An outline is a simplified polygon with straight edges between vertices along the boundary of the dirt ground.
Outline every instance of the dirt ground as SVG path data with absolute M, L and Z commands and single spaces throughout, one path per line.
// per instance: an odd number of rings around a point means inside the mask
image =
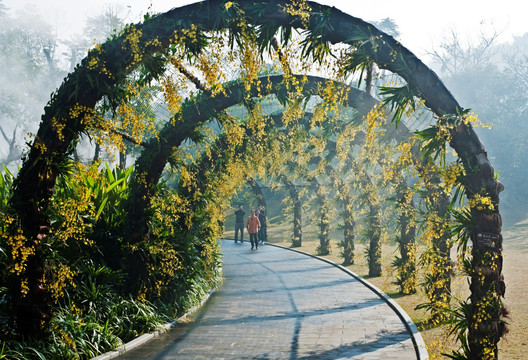
M 504 241 L 504 259 L 503 272 L 506 284 L 506 290 L 505 303 L 510 312 L 510 331 L 500 343 L 499 352 L 500 357 L 504 359 L 528 359 L 528 341 L 528 284 L 527 280 L 528 268 L 528 220 L 518 223 L 505 231 L 503 235 Z
M 499 345 L 499 359 L 519 360 L 528 358 L 528 305 L 526 299 L 528 292 L 528 284 L 525 277 L 528 272 L 528 220 L 510 227 L 504 231 L 504 266 L 503 271 L 507 287 L 505 302 L 510 312 L 510 331 Z M 417 305 L 426 301 L 425 296 L 421 293 L 404 296 L 398 294 L 397 288 L 392 282 L 394 278 L 394 273 L 390 265 L 394 258 L 396 247 L 388 245 L 384 246 L 382 252 L 383 276 L 378 278 L 369 278 L 364 252 L 365 248 L 362 244 L 356 244 L 355 264 L 347 268 L 365 278 L 394 299 L 406 310 L 421 331 L 428 348 L 431 359 L 448 359 L 441 354 L 457 348 L 456 344 L 447 340 L 447 331 L 446 327 L 429 328 L 426 324 L 426 313 L 422 310 L 414 310 Z M 289 240 L 285 241 L 283 235 L 291 232 L 288 224 L 270 227 L 268 231 L 269 241 L 288 247 L 292 244 Z M 468 296 L 468 286 L 465 279 L 458 279 L 453 282 L 454 291 L 460 299 Z M 318 243 L 308 233 L 303 241 L 303 245 L 299 250 L 314 254 Z M 331 255 L 325 257 L 339 264 L 342 260 L 339 255 L 339 249 L 336 242 L 331 242 Z M 234 235 L 234 231 L 226 231 L 224 236 L 231 239 Z

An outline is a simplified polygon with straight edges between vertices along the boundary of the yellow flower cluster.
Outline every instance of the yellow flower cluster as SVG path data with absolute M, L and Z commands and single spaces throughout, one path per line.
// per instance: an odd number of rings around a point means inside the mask
M 243 127 L 236 123 L 232 123 L 226 125 L 224 130 L 227 141 L 230 145 L 230 146 L 234 147 L 242 145 L 246 132 L 244 131 Z
M 175 276 L 176 272 L 182 268 L 181 262 L 176 251 L 168 246 L 168 243 L 160 242 L 161 243 L 151 244 L 148 249 L 154 260 L 149 269 L 150 276 L 155 280 L 151 290 L 155 296 L 160 296 L 165 289 L 170 285 L 170 280 Z
M 339 116 L 339 104 L 345 103 L 347 99 L 348 95 L 349 88 L 345 86 L 340 86 L 337 82 L 331 81 L 327 81 L 324 86 L 319 86 L 318 94 L 323 100 L 323 107 L 325 115 L 332 113 L 337 117 Z
M 307 4 L 306 0 L 292 0 L 284 7 L 284 11 L 288 14 L 292 16 L 298 16 L 302 21 L 305 26 L 307 26 L 310 15 L 311 7 Z
M 181 95 L 178 92 L 179 84 L 176 83 L 173 76 L 168 75 L 161 78 L 160 80 L 165 101 L 169 111 L 172 119 L 181 109 L 181 103 L 183 99 Z
M 3 234 L 3 236 L 7 236 L 7 243 L 11 249 L 11 252 L 14 263 L 12 268 L 8 269 L 13 273 L 17 275 L 21 275 L 25 270 L 27 265 L 27 261 L 29 257 L 35 254 L 35 246 L 29 245 L 25 236 L 20 228 L 16 228 L 15 234 Z
M 495 307 L 498 302 L 498 295 L 493 292 L 488 292 L 488 294 L 482 298 L 475 304 L 475 311 L 473 317 L 472 325 L 475 330 L 477 330 L 479 326 L 484 326 L 484 323 L 492 319 L 492 313 L 491 308 Z
M 409 243 L 405 245 L 406 249 L 406 253 L 408 257 L 408 260 L 402 268 L 398 269 L 400 274 L 401 284 L 401 290 L 403 294 L 412 294 L 416 292 L 416 272 L 412 268 L 416 262 L 416 247 L 414 243 Z
M 55 300 L 56 301 L 64 296 L 64 290 L 67 286 L 76 288 L 76 284 L 73 282 L 73 279 L 76 274 L 68 265 L 59 264 L 52 268 L 52 278 L 49 283 L 48 289 Z
M 62 341 L 66 346 L 68 348 L 74 350 L 76 349 L 76 345 L 75 340 L 70 337 L 64 330 L 60 329 L 59 332 L 61 336 L 62 340 Z
M 441 175 L 444 180 L 442 185 L 445 193 L 449 195 L 454 187 L 458 185 L 460 176 L 464 175 L 464 169 L 462 164 L 458 162 L 455 162 L 442 169 Z
M 212 95 L 214 96 L 220 93 L 224 92 L 223 83 L 227 81 L 227 76 L 225 72 L 222 68 L 222 62 L 225 61 L 226 57 L 223 38 L 220 36 L 214 36 L 211 40 L 212 44 L 208 47 L 207 51 L 204 51 L 196 60 L 195 65 L 202 75 L 205 80 L 205 86 L 210 90 Z
M 397 164 L 396 166 L 400 168 L 406 168 L 411 167 L 414 163 L 413 155 L 411 150 L 413 146 L 411 142 L 400 142 L 397 147 L 399 151 L 400 155 L 398 159 Z
M 90 70 L 94 70 L 98 68 L 99 74 L 104 75 L 108 78 L 112 78 L 113 76 L 107 67 L 106 62 L 102 60 L 103 50 L 101 44 L 96 44 L 93 49 L 90 50 L 88 57 L 88 63 L 87 68 Z
M 365 120 L 366 130 L 366 142 L 367 146 L 373 144 L 375 140 L 377 128 L 378 130 L 386 119 L 386 114 L 383 108 L 381 102 L 375 106 L 372 109 L 367 115 Z
M 120 105 L 117 110 L 115 118 L 108 121 L 109 125 L 129 135 L 137 141 L 142 141 L 147 134 L 155 136 L 157 135 L 155 120 L 155 116 L 148 116 L 142 109 L 144 102 L 148 102 L 151 98 L 150 92 L 143 91 L 133 83 L 129 81 L 127 88 L 128 97 Z M 124 151 L 124 144 L 121 136 L 115 134 L 115 136 L 108 135 L 107 142 L 116 146 L 120 151 Z
M 351 126 L 347 126 L 341 131 L 337 134 L 336 139 L 336 156 L 340 161 L 339 166 L 341 167 L 345 165 L 345 163 L 349 158 L 351 151 L 352 151 L 351 144 L 355 139 L 356 136 L 359 131 L 358 127 Z
M 70 240 L 74 240 L 89 245 L 93 242 L 86 237 L 86 224 L 83 218 L 85 215 L 95 216 L 95 212 L 93 208 L 93 195 L 90 189 L 87 188 L 81 173 L 77 172 L 71 178 L 78 191 L 75 196 L 71 197 L 66 201 L 61 200 L 56 203 L 58 214 L 61 220 L 57 228 L 54 229 L 54 235 L 57 240 L 64 243 Z
M 282 120 L 285 126 L 292 125 L 296 123 L 304 114 L 304 110 L 300 103 L 298 102 L 294 102 L 294 103 L 289 105 L 284 111 L 282 116 Z
M 163 232 L 168 230 L 170 236 L 174 236 L 175 234 L 177 224 L 176 223 L 184 214 L 188 213 L 189 205 L 188 199 L 183 198 L 177 194 L 170 192 L 161 197 L 156 197 L 153 199 L 152 206 L 154 210 L 154 219 L 161 225 L 152 229 L 154 235 L 160 236 Z
M 260 93 L 261 82 L 259 79 L 260 72 L 263 70 L 264 63 L 259 50 L 256 43 L 247 41 L 243 45 L 242 49 L 240 49 L 240 68 L 242 72 L 241 78 L 244 83 L 246 91 L 250 91 L 252 86 L 256 86 L 259 93 Z
M 78 120 L 82 125 L 87 126 L 94 123 L 96 124 L 103 119 L 95 115 L 94 109 L 76 103 L 73 107 L 69 109 L 68 114 L 69 118 Z
M 182 167 L 180 170 L 180 180 L 182 183 L 183 187 L 190 187 L 194 182 L 194 176 L 189 172 L 187 167 Z
M 61 142 L 64 141 L 64 135 L 63 131 L 66 125 L 66 124 L 63 118 L 59 120 L 57 118 L 53 117 L 52 120 L 52 126 L 54 129 L 57 135 L 57 137 Z
M 129 70 L 133 68 L 142 61 L 144 54 L 144 47 L 140 46 L 141 38 L 143 34 L 141 30 L 137 28 L 133 25 L 132 25 L 127 29 L 127 33 L 123 42 L 123 46 L 128 48 L 131 52 L 132 60 L 125 70 Z
M 488 122 L 484 123 L 479 120 L 476 113 L 470 112 L 471 113 L 464 114 L 462 117 L 462 123 L 466 124 L 466 125 L 470 124 L 474 127 L 479 127 L 483 128 L 492 129 L 493 127 L 493 123 Z
M 478 210 L 488 210 L 492 211 L 495 210 L 495 205 L 492 200 L 489 196 L 483 196 L 479 194 L 475 194 L 473 197 L 468 200 L 468 206 L 471 208 L 475 208 Z
M 34 149 L 39 151 L 42 155 L 43 154 L 47 152 L 47 147 L 37 135 L 34 140 L 33 147 Z

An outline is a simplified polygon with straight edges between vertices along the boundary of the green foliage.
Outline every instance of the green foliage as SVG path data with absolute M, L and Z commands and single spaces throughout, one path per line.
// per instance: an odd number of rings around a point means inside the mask
M 5 213 L 7 209 L 8 202 L 11 197 L 12 184 L 14 179 L 13 175 L 5 165 L 3 165 L 4 172 L 0 172 L 0 212 Z
M 453 309 L 448 310 L 449 317 L 447 318 L 446 323 L 451 327 L 450 334 L 451 335 L 455 334 L 460 345 L 460 349 L 450 354 L 442 354 L 449 358 L 457 360 L 469 360 L 471 354 L 467 340 L 467 334 L 469 325 L 473 316 L 473 310 L 471 304 L 467 301 L 462 301 Z
M 396 126 L 398 126 L 400 122 L 403 115 L 411 110 L 414 111 L 416 110 L 416 105 L 414 99 L 414 94 L 408 83 L 401 87 L 387 87 L 383 86 L 379 87 L 380 94 L 383 98 L 383 104 L 390 107 L 391 112 L 393 112 L 393 116 L 391 122 L 395 122 Z
M 430 127 L 423 130 L 416 131 L 416 136 L 420 139 L 422 156 L 425 160 L 430 158 L 434 160 L 440 159 L 441 164 L 445 164 L 446 144 L 446 138 L 441 133 L 440 126 L 434 125 Z
M 333 26 L 330 20 L 330 9 L 328 9 L 323 13 L 312 13 L 310 17 L 311 24 L 310 29 L 303 33 L 304 37 L 301 43 L 302 49 L 301 56 L 306 57 L 311 56 L 317 63 L 322 63 L 325 58 L 331 54 L 330 41 L 328 38 L 327 33 L 333 31 Z
M 464 255 L 467 251 L 468 244 L 470 237 L 475 225 L 470 209 L 466 207 L 459 210 L 451 209 L 451 213 L 454 219 L 454 224 L 450 228 L 451 233 L 451 237 L 456 239 L 458 243 L 460 253 Z
M 141 87 L 151 83 L 154 79 L 159 79 L 163 73 L 166 69 L 167 57 L 161 54 L 146 54 L 143 58 L 142 65 L 139 70 L 139 74 L 138 85 Z
M 156 206 L 155 210 L 161 216 L 153 219 L 152 226 L 159 227 L 150 240 L 140 244 L 151 260 L 142 295 L 138 299 L 127 294 L 123 285 L 127 274 L 122 266 L 124 258 L 129 251 L 122 239 L 124 214 L 123 203 L 129 192 L 128 184 L 133 171 L 132 167 L 125 170 L 113 169 L 107 163 L 99 171 L 97 164 L 91 167 L 77 166 L 70 167 L 70 171 L 57 182 L 54 206 L 50 209 L 53 231 L 52 235 L 45 238 L 44 248 L 50 252 L 45 255 L 51 272 L 47 281 L 53 290 L 52 316 L 49 331 L 42 339 L 18 343 L 12 315 L 12 292 L 7 286 L 8 267 L 0 268 L 0 330 L 7 338 L 0 351 L 0 358 L 27 359 L 77 358 L 88 359 L 98 355 L 155 328 L 162 323 L 179 315 L 198 303 L 220 279 L 218 267 L 220 262 L 218 250 L 210 244 L 216 244 L 216 236 L 208 230 L 211 223 L 206 213 L 197 212 L 194 219 L 199 226 L 190 231 L 174 231 L 181 226 L 167 206 Z M 5 227 L 3 216 L 1 224 L 4 235 L 0 240 L 0 261 L 7 265 L 10 257 L 6 243 L 5 233 L 11 229 Z M 0 193 L 9 195 L 12 177 L 7 171 L 0 179 Z M 158 190 L 160 199 L 170 199 L 173 191 L 161 183 Z M 175 260 L 174 272 L 166 270 L 170 260 Z M 165 254 L 176 254 L 178 258 L 172 259 Z
M 391 266 L 396 269 L 396 277 L 393 284 L 397 285 L 401 294 L 412 294 L 416 292 L 416 280 L 417 272 L 415 260 L 415 254 L 414 243 L 403 242 L 401 236 L 397 236 L 395 240 L 398 247 L 398 250 L 401 256 L 395 256 Z

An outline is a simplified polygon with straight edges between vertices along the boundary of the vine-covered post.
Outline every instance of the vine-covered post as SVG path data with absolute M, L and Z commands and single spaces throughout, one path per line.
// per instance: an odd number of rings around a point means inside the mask
M 297 188 L 287 176 L 283 175 L 281 178 L 281 180 L 286 187 L 289 192 L 291 199 L 293 203 L 293 226 L 292 243 L 292 247 L 302 247 L 302 205 L 300 197 Z
M 507 316 L 507 312 L 502 302 L 505 292 L 505 286 L 502 274 L 502 248 L 501 221 L 500 214 L 494 210 L 488 211 L 473 206 L 471 213 L 474 220 L 474 229 L 471 234 L 473 245 L 472 253 L 471 292 L 471 316 L 469 320 L 469 344 L 471 352 L 471 359 L 498 359 L 497 343 L 505 332 L 506 326 L 500 316 Z
M 368 208 L 366 223 L 367 222 L 363 238 L 369 245 L 367 251 L 367 259 L 369 270 L 369 276 L 378 277 L 382 275 L 381 254 L 381 240 L 382 236 L 381 231 L 381 205 L 378 192 L 371 178 L 360 165 L 357 159 L 350 159 L 350 166 L 355 176 L 361 192 L 360 199 L 360 203 Z
M 353 202 L 349 194 L 345 194 L 342 199 L 343 207 L 343 240 L 340 244 L 342 249 L 341 253 L 343 258 L 343 265 L 346 266 L 354 264 L 355 248 L 355 230 L 355 223 L 353 209 Z
M 451 244 L 450 199 L 444 186 L 444 182 L 436 173 L 426 170 L 422 177 L 425 188 L 422 198 L 425 203 L 425 208 L 427 211 L 426 217 L 427 239 L 425 239 L 427 246 L 424 253 L 422 262 L 426 269 L 426 274 L 423 286 L 429 302 L 426 306 L 430 312 L 430 320 L 437 324 L 446 320 L 446 309 L 449 309 L 451 298 L 451 275 L 453 270 L 450 256 Z M 424 167 L 418 166 L 419 171 L 423 171 Z
M 328 255 L 330 252 L 329 225 L 330 224 L 329 217 L 329 208 L 325 188 L 319 183 L 315 177 L 310 180 L 314 189 L 316 195 L 319 217 L 319 244 L 315 252 L 319 255 Z
M 433 320 L 440 321 L 445 321 L 444 310 L 449 307 L 451 300 L 451 278 L 453 270 L 453 265 L 451 262 L 451 235 L 447 224 L 450 224 L 450 212 L 449 210 L 450 200 L 446 193 L 442 191 L 437 200 L 436 207 L 436 211 L 443 224 L 440 228 L 438 236 L 433 242 L 433 247 L 438 259 L 437 270 L 434 274 L 432 283 L 435 284 L 431 292 L 431 297 L 430 301 L 436 305 L 432 314 Z
M 498 342 L 507 330 L 503 319 L 508 313 L 503 304 L 503 300 L 505 293 L 505 285 L 502 273 L 503 258 L 502 253 L 502 220 L 499 211 L 499 194 L 505 187 L 496 179 L 492 166 L 487 160 L 486 154 L 472 128 L 460 125 L 452 130 L 452 145 L 461 156 L 466 173 L 464 179 L 470 214 L 466 228 L 473 245 L 471 252 L 472 257 L 469 271 L 471 280 L 470 286 L 471 292 L 468 308 L 468 342 L 471 359 L 498 359 Z
M 330 165 L 325 165 L 325 171 L 336 190 L 337 195 L 336 195 L 343 206 L 342 218 L 343 222 L 343 239 L 339 244 L 342 248 L 341 254 L 343 258 L 343 265 L 346 266 L 354 264 L 355 248 L 354 240 L 355 240 L 354 204 L 349 190 L 342 178 L 334 168 Z
M 381 259 L 381 221 L 380 217 L 381 209 L 381 205 L 377 201 L 369 204 L 369 220 L 368 218 L 369 226 L 369 245 L 368 256 L 369 272 L 369 276 L 373 277 L 377 277 L 381 276 L 382 272 Z
M 398 204 L 399 216 L 398 220 L 400 227 L 400 234 L 398 238 L 398 242 L 400 257 L 395 260 L 395 264 L 397 269 L 397 283 L 400 289 L 400 293 L 405 294 L 412 294 L 416 292 L 417 285 L 416 272 L 416 249 L 415 236 L 416 232 L 415 213 L 416 210 L 413 197 L 406 180 L 403 176 L 400 176 L 397 182 L 396 189 L 396 200 Z

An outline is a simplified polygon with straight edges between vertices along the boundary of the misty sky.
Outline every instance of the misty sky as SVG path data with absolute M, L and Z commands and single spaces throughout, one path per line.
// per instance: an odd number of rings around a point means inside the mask
M 509 41 L 514 36 L 520 36 L 528 31 L 528 23 L 526 19 L 528 7 L 523 0 L 503 0 L 499 2 L 495 0 L 445 0 L 441 1 L 419 0 L 386 0 L 368 1 L 346 0 L 321 0 L 320 3 L 334 6 L 352 15 L 368 21 L 375 21 L 390 17 L 398 23 L 401 34 L 400 40 L 407 47 L 421 57 L 429 50 L 438 45 L 447 37 L 451 30 L 457 31 L 463 40 L 472 36 L 478 36 L 479 31 L 490 32 L 494 30 L 502 32 L 500 41 Z M 131 18 L 135 22 L 139 21 L 151 5 L 152 11 L 161 12 L 195 2 L 191 0 L 89 0 L 4 0 L 4 4 L 13 11 L 24 8 L 30 11 L 38 11 L 44 19 L 56 28 L 59 36 L 66 39 L 82 31 L 85 16 L 93 16 L 102 12 L 108 3 L 120 3 L 129 6 Z

